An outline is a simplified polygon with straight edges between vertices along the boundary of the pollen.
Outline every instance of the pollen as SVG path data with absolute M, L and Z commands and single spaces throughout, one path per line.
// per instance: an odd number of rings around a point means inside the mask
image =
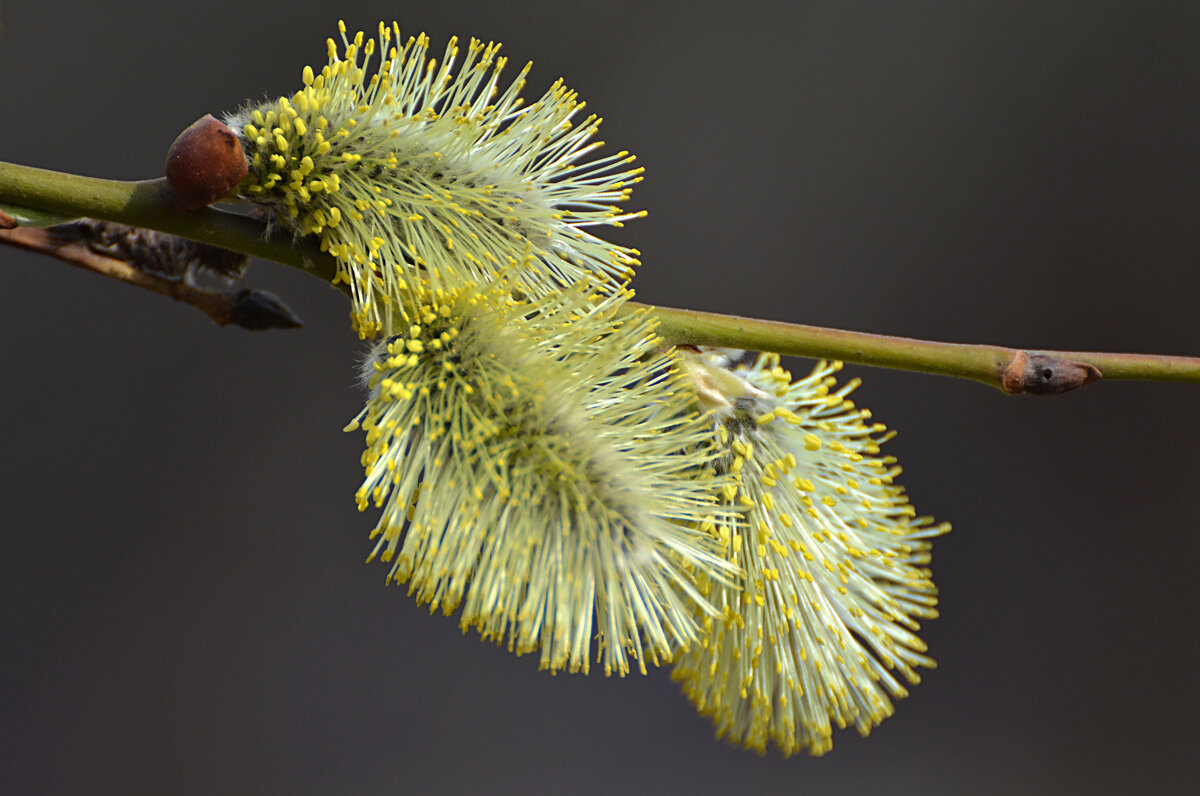
M 733 512 L 721 507 L 713 463 L 718 454 L 707 418 L 694 413 L 673 352 L 657 349 L 651 320 L 644 312 L 615 316 L 628 293 L 597 299 L 592 290 L 571 289 L 535 303 L 517 302 L 509 285 L 434 288 L 416 282 L 411 300 L 397 311 L 396 327 L 404 333 L 377 343 L 362 372 L 370 394 L 365 409 L 351 426 L 367 430 L 363 489 L 381 509 L 371 558 L 389 562 L 388 581 L 405 583 L 418 601 L 459 616 L 460 625 L 521 654 L 536 653 L 547 670 L 585 671 L 598 659 L 605 672 L 623 675 L 672 658 L 677 648 L 699 646 L 704 619 L 719 615 L 697 584 L 697 572 L 720 584 L 735 576 L 718 530 L 733 522 Z
M 933 666 L 922 640 L 913 633 L 918 620 L 936 617 L 936 591 L 928 573 L 930 539 L 950 529 L 927 518 L 917 519 L 902 490 L 877 476 L 880 465 L 860 455 L 886 439 L 883 428 L 862 422 L 871 415 L 844 398 L 858 384 L 853 381 L 830 395 L 840 363 L 821 362 L 807 377 L 794 381 L 770 353 L 747 365 L 723 352 L 702 350 L 687 357 L 698 396 L 717 385 L 728 394 L 724 400 L 706 399 L 716 406 L 712 440 L 727 452 L 719 461 L 737 472 L 741 493 L 718 492 L 726 506 L 745 505 L 735 522 L 726 554 L 744 575 L 732 584 L 712 584 L 711 599 L 729 607 L 723 621 L 713 623 L 704 642 L 679 653 L 673 674 L 696 705 L 716 722 L 718 734 L 762 753 L 770 742 L 787 755 L 804 750 L 819 756 L 832 747 L 833 727 L 854 726 L 864 734 L 893 712 L 892 701 L 907 694 L 903 683 L 916 682 L 916 668 Z M 752 527 L 756 544 L 737 543 Z M 768 417 L 784 419 L 785 423 L 761 422 Z
M 441 59 L 431 55 L 425 34 L 402 41 L 398 26 L 380 24 L 378 40 L 343 31 L 328 43 L 328 64 L 319 70 L 303 67 L 299 92 L 232 114 L 226 121 L 240 133 L 251 171 L 239 188 L 242 196 L 266 209 L 273 222 L 299 236 L 312 236 L 341 263 L 338 278 L 350 285 L 353 324 L 362 336 L 392 333 L 398 306 L 409 300 L 406 288 L 420 276 L 437 288 L 490 283 L 499 276 L 501 263 L 520 263 L 504 275 L 520 292 L 535 299 L 582 281 L 613 295 L 638 263 L 637 252 L 592 234 L 597 227 L 618 227 L 643 213 L 623 210 L 613 202 L 628 200 L 628 185 L 641 178 L 626 151 L 596 158 L 598 118 L 573 126 L 569 120 L 583 106 L 574 93 L 558 81 L 537 101 L 526 104 L 520 94 L 531 67 L 524 67 L 510 84 L 501 82 L 500 45 L 471 39 L 459 64 L 459 42 L 451 38 Z M 300 180 L 277 176 L 296 173 Z

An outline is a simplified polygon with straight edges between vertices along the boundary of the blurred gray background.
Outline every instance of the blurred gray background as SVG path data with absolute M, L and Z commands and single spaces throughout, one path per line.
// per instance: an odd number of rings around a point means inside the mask
M 901 435 L 890 446 L 918 509 L 956 526 L 934 549 L 944 615 L 923 630 L 940 665 L 868 740 L 843 731 L 824 759 L 763 757 L 718 742 L 663 670 L 622 680 L 538 673 L 535 662 L 481 642 L 384 583 L 385 567 L 363 565 L 374 516 L 355 512 L 361 435 L 340 432 L 361 405 L 353 381 L 358 348 L 341 294 L 280 265 L 256 263 L 247 281 L 281 294 L 306 321 L 304 330 L 258 334 L 213 327 L 199 312 L 46 259 L 0 248 L 0 523 L 5 551 L 0 569 L 0 791 L 239 793 L 838 793 L 951 794 L 1186 792 L 1199 774 L 1197 536 L 1197 385 L 1110 383 L 1056 399 L 1010 398 L 977 384 L 853 367 L 867 382 L 856 398 Z M 651 212 L 620 235 L 644 253 L 638 296 L 659 303 L 954 341 L 1200 355 L 1195 306 L 1200 279 L 1200 8 L 1195 3 L 969 2 L 850 3 L 454 2 L 424 4 L 210 1 L 122 11 L 104 2 L 6 2 L 0 7 L 1 159 L 105 177 L 154 178 L 176 133 L 199 116 L 297 89 L 304 64 L 320 65 L 340 14 L 354 30 L 397 18 L 407 33 L 499 39 L 515 64 L 535 60 L 528 96 L 562 75 L 604 119 L 604 140 L 637 153 L 648 174 L 631 204 Z

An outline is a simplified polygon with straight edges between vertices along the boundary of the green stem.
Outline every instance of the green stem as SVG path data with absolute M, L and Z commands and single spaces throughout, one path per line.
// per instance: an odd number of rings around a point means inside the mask
M 826 328 L 655 306 L 651 308 L 659 322 L 659 334 L 670 344 L 720 346 L 777 352 L 781 354 L 836 359 L 859 364 L 977 380 L 1013 392 L 1034 392 L 1028 385 L 1016 391 L 1003 384 L 1004 372 L 1013 367 L 1018 355 L 1042 360 L 1046 364 L 1093 366 L 1105 380 L 1144 380 L 1200 383 L 1200 358 L 1162 355 L 1040 350 L 1028 351 L 993 345 L 947 343 Z
M 648 307 L 659 320 L 659 334 L 669 343 L 683 345 L 712 345 L 843 360 L 847 362 L 971 379 L 1011 392 L 1057 393 L 1083 386 L 1097 379 L 1152 380 L 1200 383 L 1200 358 L 1137 354 L 1043 351 L 1029 352 L 1000 346 L 957 344 L 903 338 L 662 307 Z M 161 231 L 289 265 L 331 282 L 336 263 L 309 243 L 267 238 L 264 225 L 253 219 L 211 209 L 192 211 L 179 209 L 165 180 L 129 182 L 91 178 L 0 162 L 0 205 L 13 205 L 74 217 L 91 217 Z
M 14 205 L 70 217 L 88 217 L 153 229 L 289 265 L 311 273 L 327 281 L 332 281 L 335 271 L 334 261 L 309 244 L 295 245 L 290 241 L 268 240 L 262 223 L 250 218 L 212 209 L 184 210 L 176 204 L 171 190 L 165 179 L 141 181 L 121 181 L 93 178 L 0 162 L 0 205 Z
M 781 354 L 842 360 L 866 365 L 911 370 L 916 363 L 922 372 L 992 382 L 997 370 L 1007 362 L 1011 354 L 1009 349 L 996 346 L 972 346 L 888 336 L 687 310 L 655 307 L 654 312 L 659 321 L 659 334 L 671 343 L 731 347 L 777 352 Z

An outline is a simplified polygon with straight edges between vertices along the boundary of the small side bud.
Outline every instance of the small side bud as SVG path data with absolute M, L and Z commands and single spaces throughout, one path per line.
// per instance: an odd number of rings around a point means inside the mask
M 1046 354 L 1030 354 L 1020 350 L 1010 360 L 1001 374 L 1001 388 L 1008 394 L 1020 394 L 1024 393 L 1042 396 L 1059 394 L 1081 388 L 1101 380 L 1101 371 L 1091 364 L 1066 360 Z
M 10 215 L 2 210 L 0 210 L 0 229 L 13 229 L 19 226 L 18 222 Z
M 237 135 L 226 125 L 210 115 L 205 115 L 183 131 L 172 144 L 165 163 L 166 177 L 175 194 L 177 203 L 185 209 L 199 209 L 230 194 L 248 173 L 248 164 Z

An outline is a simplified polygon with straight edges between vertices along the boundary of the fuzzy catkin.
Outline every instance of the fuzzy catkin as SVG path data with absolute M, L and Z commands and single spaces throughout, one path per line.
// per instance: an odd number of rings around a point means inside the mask
M 606 674 L 669 660 L 674 651 L 699 642 L 699 617 L 714 612 L 695 586 L 699 572 L 713 579 L 730 578 L 732 570 L 715 548 L 716 524 L 729 521 L 728 512 L 720 508 L 708 459 L 715 455 L 707 420 L 696 412 L 673 353 L 660 351 L 645 313 L 614 317 L 621 297 L 603 299 L 567 290 L 534 305 L 512 301 L 504 290 L 464 288 L 424 293 L 418 309 L 405 311 L 406 332 L 382 343 L 368 363 L 369 402 L 359 420 L 367 435 L 366 478 L 359 494 L 360 508 L 373 502 L 382 509 L 374 555 L 392 563 L 391 580 L 407 583 L 418 600 L 449 613 L 461 607 L 460 623 L 523 654 L 540 649 L 543 668 L 588 671 L 593 637 L 597 637 Z
M 587 159 L 602 143 L 592 141 L 600 121 L 595 115 L 574 121 L 584 104 L 558 80 L 534 103 L 524 106 L 521 96 L 529 65 L 504 89 L 498 79 L 507 59 L 498 56 L 499 45 L 471 40 L 456 72 L 459 44 L 452 38 L 440 63 L 428 55 L 429 41 L 423 34 L 400 44 L 399 26 L 380 26 L 378 40 L 342 34 L 342 49 L 328 40 L 328 64 L 318 72 L 306 66 L 301 90 L 273 102 L 248 106 L 225 120 L 238 133 L 250 166 L 238 192 L 267 211 L 271 224 L 296 236 L 315 236 L 338 263 L 337 281 L 346 283 L 352 298 L 352 321 L 362 337 L 394 333 L 398 307 L 415 282 L 434 288 L 491 283 L 499 274 L 534 300 L 581 281 L 609 294 L 632 275 L 638 252 L 604 241 L 590 232 L 596 226 L 616 226 L 643 213 L 621 210 L 641 172 L 626 151 L 592 160 Z M 378 67 L 370 69 L 378 48 Z
M 673 674 L 699 709 L 714 720 L 719 735 L 763 753 L 769 740 L 787 755 L 803 749 L 819 756 L 832 747 L 832 728 L 853 725 L 864 735 L 893 712 L 892 699 L 908 695 L 905 685 L 920 682 L 916 668 L 935 666 L 918 635 L 919 620 L 936 617 L 936 589 L 929 577 L 930 539 L 950 529 L 916 514 L 895 478 L 901 470 L 878 446 L 892 435 L 846 397 L 857 385 L 856 379 L 835 390 L 838 363 L 820 362 L 808 376 L 794 382 L 773 353 L 748 358 L 722 351 L 699 351 L 687 355 L 700 400 L 714 409 L 713 434 L 724 453 L 717 466 L 735 480 L 722 491 L 725 504 L 743 509 L 731 532 L 720 537 L 727 559 L 744 573 L 734 583 L 714 583 L 706 593 L 722 616 L 702 619 L 708 633 L 703 643 L 680 653 Z

